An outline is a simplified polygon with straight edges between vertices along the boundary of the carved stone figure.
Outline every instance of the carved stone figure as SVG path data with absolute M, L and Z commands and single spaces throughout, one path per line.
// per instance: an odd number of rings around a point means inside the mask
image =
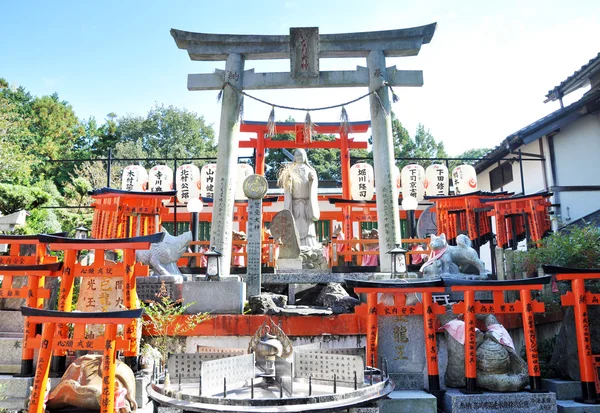
M 525 388 L 529 382 L 527 363 L 515 352 L 513 342 L 505 328 L 498 322 L 494 315 L 476 315 L 486 323 L 486 333 L 476 330 L 477 386 L 492 391 L 504 392 L 513 391 L 519 391 Z M 448 348 L 448 361 L 445 378 L 446 385 L 450 387 L 464 387 L 466 383 L 465 376 L 465 354 L 464 350 L 465 334 L 464 321 L 456 319 L 453 314 L 440 315 L 440 321 L 445 332 Z
M 319 246 L 316 234 L 314 223 L 319 220 L 320 214 L 317 195 L 318 181 L 318 177 L 314 168 L 309 165 L 306 153 L 303 149 L 297 149 L 294 153 L 294 162 L 284 167 L 280 173 L 278 181 L 279 186 L 284 189 L 284 208 L 292 212 L 300 239 L 300 246 L 315 247 Z
M 439 236 L 431 235 L 430 247 L 431 251 L 428 261 L 420 269 L 425 276 L 437 276 L 451 274 L 472 274 L 475 272 L 482 278 L 486 278 L 487 274 L 484 264 L 479 258 L 476 251 L 471 246 L 471 240 L 464 234 L 457 235 L 457 246 L 451 246 L 447 244 L 445 233 Z
M 189 245 L 192 240 L 192 235 L 191 231 L 186 232 L 176 237 L 170 235 L 167 231 L 163 229 L 165 236 L 162 242 L 153 244 L 149 250 L 142 250 L 136 251 L 136 260 L 146 265 L 150 265 L 156 275 L 163 277 L 168 276 L 175 276 L 180 279 L 182 275 L 177 266 L 177 261 L 187 250 Z M 164 280 L 167 281 L 174 281 L 172 280 Z
M 101 409 L 100 400 L 102 392 L 102 355 L 86 355 L 76 359 L 67 369 L 60 382 L 50 393 L 48 397 L 47 407 L 51 410 L 57 410 L 73 406 L 84 409 L 97 411 Z M 138 408 L 135 399 L 135 378 L 131 369 L 125 364 L 116 360 L 115 409 L 118 413 L 134 412 Z

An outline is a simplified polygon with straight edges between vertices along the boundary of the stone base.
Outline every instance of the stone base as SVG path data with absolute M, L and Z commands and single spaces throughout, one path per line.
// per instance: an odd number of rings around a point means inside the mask
M 548 391 L 555 393 L 557 400 L 573 400 L 581 397 L 581 382 L 579 381 L 564 380 L 558 379 L 542 379 L 542 389 Z
M 484 413 L 488 412 L 499 413 L 526 413 L 549 412 L 557 412 L 557 405 L 555 393 L 531 393 L 527 392 L 507 393 L 495 393 L 487 392 L 480 394 L 464 394 L 456 389 L 451 389 L 446 392 L 443 402 L 443 411 L 447 413 Z
M 293 258 L 281 259 L 282 258 L 278 259 L 276 263 L 278 272 L 285 271 L 295 271 L 302 270 L 302 261 L 298 258 Z
M 593 405 L 580 403 L 570 400 L 557 400 L 557 413 L 600 413 L 600 405 Z
M 23 340 L 22 334 L 18 337 L 0 337 L 0 373 L 13 374 L 19 373 L 21 369 L 22 348 Z
M 20 311 L 0 310 L 0 332 L 20 333 L 22 334 L 24 330 L 24 317 L 22 316 Z
M 183 283 L 182 297 L 184 303 L 194 303 L 186 310 L 185 314 L 196 314 L 202 312 L 210 312 L 213 314 L 242 314 L 246 295 L 246 284 L 240 281 L 201 281 L 187 282 Z
M 157 300 L 157 293 L 161 291 L 162 283 L 157 276 L 150 276 L 148 277 L 136 277 L 136 291 L 139 299 L 144 302 Z M 182 299 L 182 283 L 165 282 L 165 286 L 168 296 L 174 301 Z
M 437 413 L 437 401 L 436 397 L 424 391 L 403 390 L 401 391 L 396 390 L 390 393 L 386 399 L 379 400 L 377 403 L 380 413 L 395 413 L 399 412 L 422 413 Z
M 390 371 L 389 376 L 395 383 L 395 390 L 399 391 L 402 390 L 421 390 L 425 388 L 424 382 L 424 378 L 422 373 L 391 373 Z

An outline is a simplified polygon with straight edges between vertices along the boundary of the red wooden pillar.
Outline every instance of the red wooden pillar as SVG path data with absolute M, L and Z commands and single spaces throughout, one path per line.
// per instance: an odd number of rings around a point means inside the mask
M 538 352 L 537 347 L 537 343 L 535 327 L 534 312 L 531 296 L 531 290 L 527 289 L 520 290 L 520 295 L 522 306 L 522 319 L 526 349 L 530 384 L 530 390 L 533 392 L 542 391 Z
M 422 294 L 423 316 L 424 324 L 424 341 L 426 350 L 429 390 L 433 392 L 440 390 L 439 375 L 435 322 L 435 315 L 433 309 L 432 293 L 428 291 L 423 291 Z
M 74 249 L 69 249 L 64 251 L 64 256 L 61 280 L 60 285 L 58 305 L 58 311 L 67 312 L 71 311 L 73 295 L 74 281 L 74 273 L 78 250 Z M 66 351 L 62 349 L 57 349 L 52 360 L 52 376 L 57 377 L 61 377 L 65 370 L 66 366 Z M 65 340 L 68 336 L 68 327 L 66 323 L 58 323 L 58 335 Z
M 342 195 L 344 199 L 351 199 L 350 180 L 350 157 L 348 139 L 348 133 L 342 129 L 340 132 L 340 155 L 342 179 L 342 189 L 343 193 Z M 344 233 L 347 240 L 351 240 L 353 237 L 353 233 L 352 222 L 350 216 L 351 206 L 342 206 L 342 212 Z M 346 254 L 343 261 L 348 262 L 353 259 L 350 255 Z M 350 245 L 347 245 L 347 249 L 350 250 Z
M 475 302 L 474 297 L 475 293 L 474 289 L 468 289 L 464 291 L 464 302 L 465 310 L 464 314 L 465 330 L 465 372 L 466 384 L 465 393 L 478 393 L 476 387 L 476 342 L 475 319 Z
M 28 412 L 31 413 L 43 413 L 45 410 L 44 402 L 46 390 L 49 385 L 49 379 L 50 362 L 52 355 L 52 341 L 54 337 L 56 329 L 56 324 L 52 322 L 46 324 L 43 329 L 42 339 L 38 357 L 37 367 L 32 390 L 30 396 L 30 400 Z
M 378 327 L 377 304 L 377 293 L 373 292 L 369 292 L 367 295 L 367 308 L 368 312 L 367 317 L 367 340 L 366 359 L 367 365 L 373 361 L 371 360 L 377 360 L 378 354 Z
M 104 338 L 105 336 L 105 345 L 102 364 L 102 392 L 100 400 L 100 408 L 102 413 L 111 413 L 115 412 L 115 382 L 116 360 L 116 342 L 117 324 L 106 324 Z
M 267 129 L 257 132 L 257 136 L 256 157 L 256 174 L 264 176 L 265 170 L 265 151 L 264 140 L 267 133 Z

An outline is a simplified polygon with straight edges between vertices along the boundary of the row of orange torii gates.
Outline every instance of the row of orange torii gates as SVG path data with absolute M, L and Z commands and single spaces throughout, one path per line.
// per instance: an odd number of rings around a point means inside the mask
M 351 199 L 350 160 L 350 149 L 367 149 L 367 141 L 355 141 L 349 133 L 366 133 L 370 125 L 370 121 L 343 123 L 321 123 L 315 126 L 315 133 L 339 135 L 333 140 L 310 140 L 305 137 L 304 123 L 276 123 L 276 134 L 294 134 L 295 140 L 273 140 L 268 137 L 268 122 L 246 121 L 240 125 L 240 132 L 252 133 L 256 136 L 239 142 L 240 148 L 251 148 L 255 150 L 255 173 L 261 175 L 265 173 L 265 151 L 269 149 L 303 148 L 308 149 L 339 149 L 342 187 L 342 196 L 319 195 L 319 200 L 328 202 L 336 207 L 333 211 L 321 211 L 321 221 L 341 222 L 345 239 L 333 238 L 327 247 L 330 251 L 330 266 L 336 266 L 339 257 L 346 262 L 352 261 L 352 256 L 385 255 L 386 251 L 378 252 L 378 240 L 361 239 L 362 233 L 354 234 L 354 223 L 367 222 L 377 222 L 376 200 L 358 201 Z M 437 234 L 445 233 L 450 244 L 454 243 L 456 236 L 462 233 L 468 235 L 476 249 L 489 241 L 491 248 L 516 248 L 518 242 L 526 238 L 530 242 L 538 242 L 550 229 L 549 208 L 551 204 L 548 200 L 550 193 L 541 193 L 516 197 L 509 193 L 486 193 L 480 191 L 464 195 L 424 198 L 435 206 L 432 212 L 436 213 Z M 100 238 L 149 234 L 159 230 L 161 222 L 191 222 L 193 214 L 175 203 L 177 198 L 171 193 L 111 193 L 105 192 L 94 194 L 95 207 L 110 213 L 116 205 L 126 205 L 128 216 L 137 218 L 125 227 L 125 234 L 115 226 L 108 232 L 100 224 L 101 220 L 94 220 L 91 237 Z M 239 230 L 246 232 L 248 219 L 247 202 L 236 201 L 234 205 L 233 220 L 238 223 Z M 270 222 L 277 212 L 264 211 L 264 207 L 272 206 L 274 202 L 282 201 L 282 196 L 266 198 L 263 203 L 263 222 Z M 232 263 L 236 256 L 245 256 L 245 240 L 234 240 L 235 249 L 232 255 Z M 201 212 L 197 218 L 202 222 L 212 222 L 212 212 Z M 428 244 L 428 239 L 404 239 L 403 244 Z M 273 267 L 273 256 L 263 259 L 263 264 Z M 143 218 L 146 227 L 139 231 L 135 225 Z M 193 241 L 196 245 L 209 246 L 209 241 Z M 400 219 L 407 219 L 407 211 L 400 209 Z M 274 240 L 264 239 L 265 250 Z M 427 251 L 409 251 L 408 254 L 426 254 Z M 419 218 L 422 210 L 415 210 L 414 217 Z M 163 207 L 163 201 L 170 203 L 172 208 Z M 204 198 L 204 203 L 211 204 L 213 200 Z M 199 252 L 185 255 L 203 255 Z

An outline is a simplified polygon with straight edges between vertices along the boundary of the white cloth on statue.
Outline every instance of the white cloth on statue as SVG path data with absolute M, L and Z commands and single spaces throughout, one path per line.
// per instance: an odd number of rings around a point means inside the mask
M 440 330 L 445 330 L 456 340 L 461 344 L 464 345 L 465 341 L 465 323 L 461 320 L 453 319 L 448 322 L 440 327 Z M 477 327 L 475 330 L 478 331 Z
M 491 332 L 498 342 L 513 349 L 515 349 L 513 341 L 508 332 L 502 324 L 492 324 L 487 327 L 487 331 Z

